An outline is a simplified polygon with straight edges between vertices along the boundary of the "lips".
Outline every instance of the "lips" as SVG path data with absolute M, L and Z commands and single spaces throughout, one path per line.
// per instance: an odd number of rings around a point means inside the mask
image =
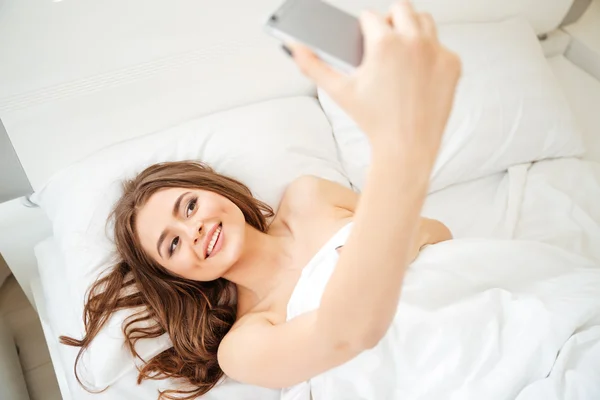
M 218 223 L 213 225 L 213 226 L 208 232 L 205 238 L 203 246 L 204 253 L 205 259 L 215 252 L 217 246 L 217 242 L 220 241 L 221 232 L 222 228 L 222 223 Z M 217 229 L 219 231 L 217 234 Z

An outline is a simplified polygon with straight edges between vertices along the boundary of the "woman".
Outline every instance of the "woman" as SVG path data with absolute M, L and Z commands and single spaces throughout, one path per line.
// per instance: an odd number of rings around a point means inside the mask
M 372 162 L 362 197 L 338 185 L 315 177 L 301 177 L 287 188 L 276 214 L 254 198 L 243 184 L 219 175 L 198 163 L 169 163 L 152 166 L 125 185 L 125 192 L 114 211 L 116 244 L 123 261 L 92 288 L 86 307 L 86 336 L 81 340 L 62 337 L 64 343 L 85 349 L 114 310 L 133 307 L 143 307 L 126 325 L 127 343 L 133 353 L 136 339 L 169 333 L 174 346 L 145 363 L 139 378 L 184 377 L 194 388 L 189 391 L 167 391 L 161 397 L 191 399 L 210 390 L 224 373 L 234 379 L 265 387 L 283 388 L 299 383 L 343 363 L 377 344 L 388 328 L 396 310 L 405 270 L 422 246 L 452 238 L 448 230 L 441 222 L 419 218 L 430 174 L 451 107 L 461 65 L 457 57 L 439 44 L 431 16 L 415 12 L 409 3 L 403 2 L 393 5 L 387 18 L 368 12 L 360 17 L 366 45 L 363 64 L 349 77 L 332 70 L 301 45 L 289 46 L 300 69 L 347 111 L 369 137 L 372 149 Z M 303 269 L 326 241 L 351 221 L 353 225 L 322 298 L 320 308 L 286 321 L 286 306 Z M 135 328 L 135 321 L 153 321 L 149 328 Z

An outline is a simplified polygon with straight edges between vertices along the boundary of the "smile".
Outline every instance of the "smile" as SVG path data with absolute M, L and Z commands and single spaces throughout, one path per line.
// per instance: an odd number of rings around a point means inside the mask
M 210 257 L 213 253 L 216 254 L 220 248 L 222 240 L 221 241 L 222 224 L 219 224 L 213 232 L 207 247 L 206 254 L 206 258 Z

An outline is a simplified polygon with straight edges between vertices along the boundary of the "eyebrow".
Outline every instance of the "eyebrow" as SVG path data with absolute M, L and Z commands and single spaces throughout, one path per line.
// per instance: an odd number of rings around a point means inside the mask
M 174 217 L 176 217 L 178 213 L 181 203 L 184 197 L 190 193 L 191 192 L 185 192 L 178 197 L 174 204 L 174 205 L 172 213 Z M 167 232 L 168 231 L 164 230 L 159 237 L 157 243 L 157 250 L 162 259 L 163 257 L 161 251 L 161 247 L 164 240 L 166 238 Z

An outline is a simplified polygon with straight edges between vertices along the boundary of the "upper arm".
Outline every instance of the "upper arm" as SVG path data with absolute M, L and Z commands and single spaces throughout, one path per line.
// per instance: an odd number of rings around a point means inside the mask
M 349 346 L 332 344 L 324 339 L 323 335 L 319 335 L 316 327 L 317 321 L 317 311 L 311 311 L 282 324 L 274 325 L 263 316 L 256 316 L 239 327 L 229 332 L 220 345 L 218 353 L 219 364 L 226 375 L 238 381 L 264 387 L 277 388 L 288 387 L 309 379 L 349 360 L 358 355 L 359 351 Z

